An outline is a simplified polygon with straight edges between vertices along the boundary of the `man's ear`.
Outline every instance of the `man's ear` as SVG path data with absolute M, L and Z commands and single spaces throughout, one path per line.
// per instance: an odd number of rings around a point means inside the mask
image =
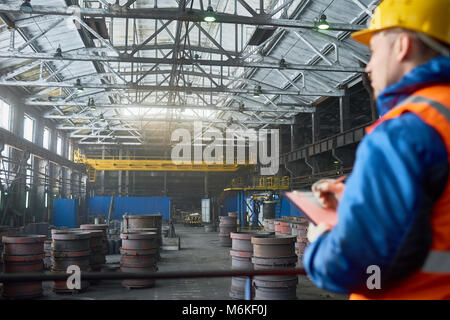
M 398 62 L 402 62 L 406 60 L 410 54 L 412 49 L 411 44 L 412 46 L 412 41 L 411 36 L 406 33 L 400 33 L 397 38 L 396 41 L 395 46 L 394 57 Z

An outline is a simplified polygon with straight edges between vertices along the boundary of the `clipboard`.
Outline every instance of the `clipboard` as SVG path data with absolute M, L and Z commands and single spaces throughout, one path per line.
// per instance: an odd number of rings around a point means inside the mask
M 317 225 L 321 223 L 325 223 L 333 227 L 337 224 L 338 218 L 337 212 L 334 210 L 325 208 L 321 206 L 317 200 L 312 192 L 307 192 L 293 191 L 291 192 L 285 192 L 284 195 L 287 199 L 303 213 L 304 213 L 309 220 L 315 225 Z

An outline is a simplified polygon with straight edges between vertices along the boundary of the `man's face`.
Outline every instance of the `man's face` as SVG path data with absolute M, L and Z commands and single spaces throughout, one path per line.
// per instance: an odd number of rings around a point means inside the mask
M 395 59 L 392 55 L 393 51 L 394 43 L 392 35 L 388 35 L 381 32 L 379 32 L 372 36 L 370 43 L 371 58 L 365 70 L 369 75 L 372 87 L 374 91 L 375 98 L 377 98 L 380 92 L 388 86 L 396 82 L 398 78 L 394 75 L 398 72 L 398 66 Z

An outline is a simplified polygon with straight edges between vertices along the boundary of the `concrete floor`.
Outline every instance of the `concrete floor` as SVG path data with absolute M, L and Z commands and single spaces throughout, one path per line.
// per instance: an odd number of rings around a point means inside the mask
M 44 300 L 66 299 L 83 299 L 108 300 L 112 299 L 129 300 L 231 300 L 229 293 L 231 278 L 208 278 L 206 279 L 189 279 L 157 280 L 155 287 L 144 289 L 127 289 L 121 286 L 120 280 L 103 280 L 99 285 L 91 285 L 85 293 L 60 295 L 53 293 L 51 289 L 51 282 L 44 282 Z M 176 232 L 181 238 L 181 251 L 162 251 L 161 259 L 158 263 L 159 271 L 176 271 L 229 270 L 231 266 L 231 258 L 229 254 L 229 248 L 219 246 L 218 233 L 206 233 L 203 227 L 186 227 L 182 225 L 175 225 Z M 348 299 L 348 295 L 340 295 L 327 292 L 315 287 L 306 276 L 299 276 L 299 282 L 297 288 L 297 299 L 343 300 Z M 114 268 L 119 266 L 120 255 L 109 255 L 107 259 L 107 267 Z

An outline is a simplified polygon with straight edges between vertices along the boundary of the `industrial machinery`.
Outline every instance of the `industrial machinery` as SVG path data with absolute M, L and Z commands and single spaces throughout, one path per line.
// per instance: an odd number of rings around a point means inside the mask
M 194 227 L 195 226 L 202 226 L 202 224 L 201 215 L 198 213 L 192 213 L 194 214 L 189 214 L 185 219 L 185 225 Z
M 249 229 L 253 230 L 258 229 L 263 225 L 259 219 L 262 205 L 263 210 L 263 218 L 275 218 L 277 205 L 279 203 L 278 208 L 278 212 L 281 213 L 281 204 L 279 192 L 282 190 L 289 190 L 290 186 L 289 176 L 278 177 L 276 176 L 261 176 L 263 177 L 256 178 L 252 184 L 245 184 L 242 178 L 237 178 L 233 179 L 230 187 L 224 189 L 224 192 L 237 192 L 237 203 L 238 219 L 240 223 L 240 230 L 244 230 Z

